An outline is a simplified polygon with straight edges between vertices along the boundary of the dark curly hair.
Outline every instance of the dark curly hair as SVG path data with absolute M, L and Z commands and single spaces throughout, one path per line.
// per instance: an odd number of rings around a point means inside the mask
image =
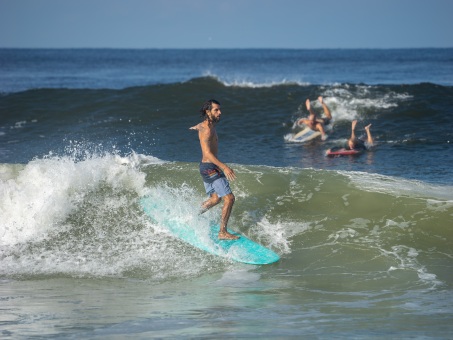
M 210 100 L 205 101 L 203 105 L 200 110 L 201 116 L 204 119 L 206 119 L 206 111 L 208 111 L 212 109 L 212 104 L 214 104 L 221 105 L 219 104 L 221 103 L 214 99 L 210 99 Z

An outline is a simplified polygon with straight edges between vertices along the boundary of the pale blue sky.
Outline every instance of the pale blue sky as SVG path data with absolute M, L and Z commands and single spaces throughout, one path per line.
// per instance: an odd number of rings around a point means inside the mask
M 0 47 L 63 48 L 276 48 L 400 48 L 423 47 L 453 47 L 453 0 L 230 0 L 0 0 Z

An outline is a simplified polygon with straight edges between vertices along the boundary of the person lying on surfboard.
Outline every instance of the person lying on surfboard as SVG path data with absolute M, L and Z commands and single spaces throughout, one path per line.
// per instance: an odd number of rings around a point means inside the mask
M 327 140 L 327 134 L 325 133 L 324 126 L 330 123 L 332 116 L 330 111 L 328 107 L 324 102 L 322 96 L 318 96 L 318 100 L 323 108 L 324 114 L 327 118 L 317 118 L 316 114 L 311 107 L 311 103 L 309 99 L 306 100 L 306 107 L 309 112 L 308 118 L 302 118 L 296 123 L 300 124 L 304 124 L 314 131 L 318 131 L 321 132 L 321 136 L 322 140 Z
M 236 179 L 236 175 L 231 168 L 217 158 L 218 148 L 218 138 L 215 126 L 220 121 L 221 111 L 219 102 L 213 99 L 205 102 L 200 110 L 201 116 L 204 120 L 201 123 L 189 128 L 193 130 L 197 130 L 202 153 L 202 159 L 199 166 L 206 192 L 210 196 L 202 205 L 200 214 L 220 203 L 223 197 L 224 203 L 221 214 L 220 230 L 218 235 L 218 239 L 234 240 L 240 237 L 232 234 L 227 231 L 227 224 L 235 201 L 235 197 L 230 188 L 229 181 Z
M 357 124 L 357 120 L 353 120 L 352 122 L 351 129 L 351 137 L 348 139 L 346 149 L 349 150 L 366 150 L 374 145 L 374 141 L 370 131 L 371 124 L 365 126 L 365 129 L 367 137 L 366 141 L 361 138 L 357 138 L 355 134 L 355 129 Z

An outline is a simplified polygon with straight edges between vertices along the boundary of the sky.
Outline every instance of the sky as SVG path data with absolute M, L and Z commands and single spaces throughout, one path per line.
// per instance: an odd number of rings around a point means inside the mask
M 283 48 L 306 49 L 329 48 L 388 48 L 453 47 L 453 0 L 0 0 L 0 48 Z

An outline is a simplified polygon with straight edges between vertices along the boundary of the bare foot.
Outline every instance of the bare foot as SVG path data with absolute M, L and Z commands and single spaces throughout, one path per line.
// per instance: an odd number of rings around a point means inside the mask
M 240 238 L 239 236 L 231 234 L 232 233 L 226 232 L 219 232 L 218 237 L 221 240 L 235 240 Z
M 365 128 L 364 129 L 368 131 L 370 129 L 371 125 L 370 123 L 369 125 L 365 126 Z
M 310 101 L 308 98 L 306 101 L 306 107 L 308 111 L 310 111 L 311 105 Z

